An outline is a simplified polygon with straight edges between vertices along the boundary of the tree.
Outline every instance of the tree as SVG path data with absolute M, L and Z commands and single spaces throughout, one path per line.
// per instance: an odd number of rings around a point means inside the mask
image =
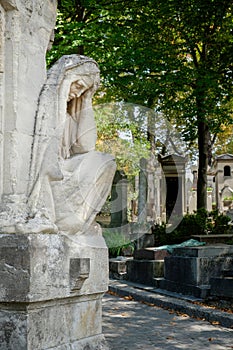
M 136 76 L 141 80 L 144 87 L 134 84 L 140 88 L 150 105 L 159 108 L 170 120 L 175 118 L 177 125 L 182 125 L 181 129 L 186 140 L 193 143 L 197 138 L 198 142 L 199 160 L 197 198 L 197 208 L 206 208 L 207 170 L 213 144 L 217 134 L 221 131 L 222 126 L 231 122 L 232 109 L 229 102 L 232 98 L 233 52 L 233 28 L 232 1 L 222 1 L 208 0 L 204 2 L 200 0 L 176 0 L 164 1 L 148 1 L 145 6 L 142 1 L 141 13 L 136 15 L 141 18 L 133 28 L 134 36 L 137 40 L 131 48 L 132 53 L 135 49 L 139 53 L 145 51 L 143 64 L 138 60 L 139 54 L 135 56 L 134 67 L 139 67 Z M 144 46 L 140 47 L 141 42 Z
M 180 63 L 179 70 L 169 69 L 166 74 L 171 75 L 170 80 L 173 97 L 172 101 L 178 106 L 179 116 L 183 121 L 186 117 L 189 123 L 186 126 L 187 140 L 192 141 L 196 136 L 198 139 L 199 161 L 197 195 L 197 208 L 206 208 L 207 171 L 208 161 L 211 143 L 211 134 L 215 135 L 220 132 L 222 124 L 226 124 L 231 120 L 230 115 L 232 110 L 228 108 L 230 99 L 232 99 L 232 83 L 233 41 L 232 32 L 233 28 L 232 21 L 232 1 L 216 1 L 212 0 L 204 1 L 177 1 L 169 1 L 169 6 L 166 8 L 161 6 L 161 10 L 165 14 L 167 21 L 170 17 L 169 27 L 173 35 L 173 40 L 168 43 L 176 49 L 176 61 Z M 161 99 L 167 107 L 167 96 Z
M 50 62 L 66 53 L 84 53 L 93 57 L 100 65 L 105 87 L 102 91 L 102 101 L 121 100 L 157 109 L 170 120 L 174 121 L 186 140 L 191 144 L 198 142 L 199 161 L 198 180 L 198 208 L 206 207 L 207 170 L 213 143 L 223 126 L 230 124 L 232 111 L 230 100 L 232 99 L 233 25 L 233 2 L 228 0 L 166 0 L 150 0 L 146 2 L 142 0 L 126 1 L 117 0 L 113 1 L 64 0 L 59 2 L 59 13 L 55 44 L 49 58 Z M 153 117 L 148 129 L 152 131 L 149 137 L 152 143 L 154 132 Z

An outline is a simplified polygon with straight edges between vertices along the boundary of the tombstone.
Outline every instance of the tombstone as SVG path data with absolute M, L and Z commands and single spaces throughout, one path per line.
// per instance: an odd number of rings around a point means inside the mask
M 147 193 L 148 189 L 147 176 L 147 161 L 145 158 L 141 158 L 140 160 L 140 164 L 139 183 L 139 188 L 138 207 L 138 222 L 142 222 L 142 223 L 147 221 Z
M 190 214 L 194 213 L 197 209 L 197 178 L 198 180 L 197 172 L 197 168 L 195 167 L 192 168 L 193 179 L 191 187 L 189 192 L 188 193 L 188 210 Z
M 225 282 L 223 275 L 225 273 L 229 274 L 233 267 L 233 248 L 231 245 L 221 244 L 216 244 L 214 245 L 210 245 L 195 247 L 178 247 L 174 249 L 172 255 L 164 258 L 164 278 L 160 279 L 157 279 L 157 287 L 159 288 L 186 295 L 192 295 L 198 298 L 207 298 L 210 294 L 215 295 L 220 292 L 221 287 L 217 289 L 216 284 L 219 280 Z M 228 289 L 225 296 L 233 297 L 232 288 L 230 296 Z
M 224 203 L 224 199 L 226 199 L 230 197 L 233 197 L 233 178 L 232 174 L 233 162 L 233 155 L 229 154 L 224 154 L 217 156 L 214 161 L 212 169 L 212 172 L 214 176 L 215 185 L 215 189 L 216 193 L 215 192 L 216 202 L 217 207 L 220 211 L 224 211 L 228 210 L 231 203 Z
M 0 187 L 1 194 L 0 213 L 0 344 L 1 350 L 52 349 L 107 349 L 101 327 L 101 302 L 103 294 L 108 289 L 108 258 L 107 249 L 99 227 L 95 222 L 95 216 L 108 196 L 116 167 L 112 156 L 95 151 L 96 130 L 93 117 L 92 98 L 99 84 L 99 69 L 95 61 L 84 56 L 72 55 L 63 57 L 46 73 L 45 53 L 49 45 L 56 19 L 56 1 L 1 0 L 0 9 L 0 40 L 1 44 L 0 59 Z
M 121 171 L 117 170 L 114 177 L 113 182 L 111 194 L 111 221 L 110 226 L 113 227 L 119 227 L 123 226 L 128 223 L 127 214 L 127 185 L 128 187 L 127 177 L 124 172 L 125 171 Z
M 157 183 L 156 164 L 154 155 L 151 155 L 149 159 L 147 161 L 147 182 L 148 186 L 147 195 L 147 220 L 151 221 L 155 221 L 157 217 L 157 210 L 156 212 L 157 206 L 156 207 L 157 201 Z
M 163 202 L 165 198 L 166 208 L 166 221 L 168 222 L 171 216 L 178 217 L 183 216 L 186 211 L 186 203 L 185 178 L 185 166 L 187 161 L 185 157 L 178 155 L 171 155 L 163 156 L 159 155 L 158 159 L 161 164 L 164 175 L 161 191 L 161 201 Z

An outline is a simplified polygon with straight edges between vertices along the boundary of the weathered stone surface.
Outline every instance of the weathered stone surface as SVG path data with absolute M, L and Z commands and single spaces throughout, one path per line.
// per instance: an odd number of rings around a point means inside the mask
M 27 349 L 27 316 L 25 308 L 23 306 L 17 305 L 17 309 L 13 310 L 7 308 L 6 304 L 0 304 L 0 346 L 1 350 L 9 350 L 7 349 L 14 350 L 23 350 Z
M 107 290 L 108 274 L 108 259 L 107 250 L 104 240 L 102 236 L 97 236 L 91 239 L 92 247 L 85 244 L 87 240 L 74 235 L 71 240 L 69 236 L 52 234 L 44 234 L 14 235 L 10 234 L 8 235 L 0 235 L 0 302 L 25 302 L 29 301 L 33 302 L 67 297 L 71 295 L 82 294 L 102 293 Z M 77 279 L 75 280 L 74 268 L 71 266 L 74 259 L 78 259 L 82 263 L 88 261 L 89 272 L 82 281 L 82 289 L 74 288 L 74 285 L 80 284 L 79 275 L 83 275 L 83 270 L 76 270 Z M 95 234 L 95 232 L 90 232 L 90 235 Z
M 101 300 L 102 294 L 94 297 L 79 297 L 63 299 L 59 299 L 55 301 L 47 301 L 46 303 L 20 304 L 10 305 L 11 309 L 7 308 L 6 304 L 1 305 L 0 318 L 0 346 L 1 350 L 20 350 L 31 349 L 35 350 L 48 349 L 84 349 L 83 345 L 90 349 L 97 350 L 100 345 L 104 346 L 104 339 L 101 333 Z M 107 347 L 102 347 L 102 349 L 107 349 Z
M 0 302 L 4 301 L 8 301 L 25 300 L 25 295 L 28 295 L 30 290 L 30 260 L 29 243 L 26 236 L 0 235 Z
M 108 289 L 108 254 L 103 237 L 97 235 L 92 231 L 90 237 L 77 235 L 47 234 L 25 234 L 21 235 L 13 234 L 0 235 L 0 349 L 5 350 L 77 349 L 83 350 L 85 346 L 89 349 L 107 349 L 101 333 L 101 302 L 103 293 Z
M 45 55 L 55 23 L 57 1 L 45 0 L 46 1 L 2 0 L 0 6 L 0 16 L 1 28 L 0 39 L 1 43 L 0 58 L 1 63 L 0 92 L 1 97 L 0 100 L 1 113 L 0 134 L 2 134 L 2 138 L 0 154 L 0 194 L 4 196 L 11 196 L 11 200 L 21 206 L 25 205 L 25 195 L 28 186 L 31 151 L 31 147 L 33 139 L 34 121 L 39 94 L 46 77 L 46 70 Z M 5 206 L 10 202 L 5 198 Z

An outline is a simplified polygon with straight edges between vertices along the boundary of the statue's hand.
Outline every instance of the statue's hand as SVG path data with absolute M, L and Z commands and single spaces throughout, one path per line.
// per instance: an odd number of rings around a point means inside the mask
M 95 93 L 97 89 L 97 86 L 94 84 L 86 90 L 82 95 L 81 98 L 82 96 L 83 100 L 87 99 L 90 100 L 94 97 L 93 96 Z

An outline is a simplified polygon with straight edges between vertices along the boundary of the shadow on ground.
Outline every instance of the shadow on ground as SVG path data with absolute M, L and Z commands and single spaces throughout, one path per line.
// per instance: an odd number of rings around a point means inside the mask
M 152 350 L 168 350 L 189 349 L 198 350 L 209 349 L 214 350 L 229 349 L 233 349 L 233 330 L 217 326 L 211 325 L 206 321 L 194 319 L 184 314 L 177 314 L 173 311 L 165 310 L 155 306 L 152 306 L 131 300 L 124 299 L 110 294 L 106 294 L 103 300 L 103 332 L 109 344 L 111 350 L 129 350 L 133 349 Z

